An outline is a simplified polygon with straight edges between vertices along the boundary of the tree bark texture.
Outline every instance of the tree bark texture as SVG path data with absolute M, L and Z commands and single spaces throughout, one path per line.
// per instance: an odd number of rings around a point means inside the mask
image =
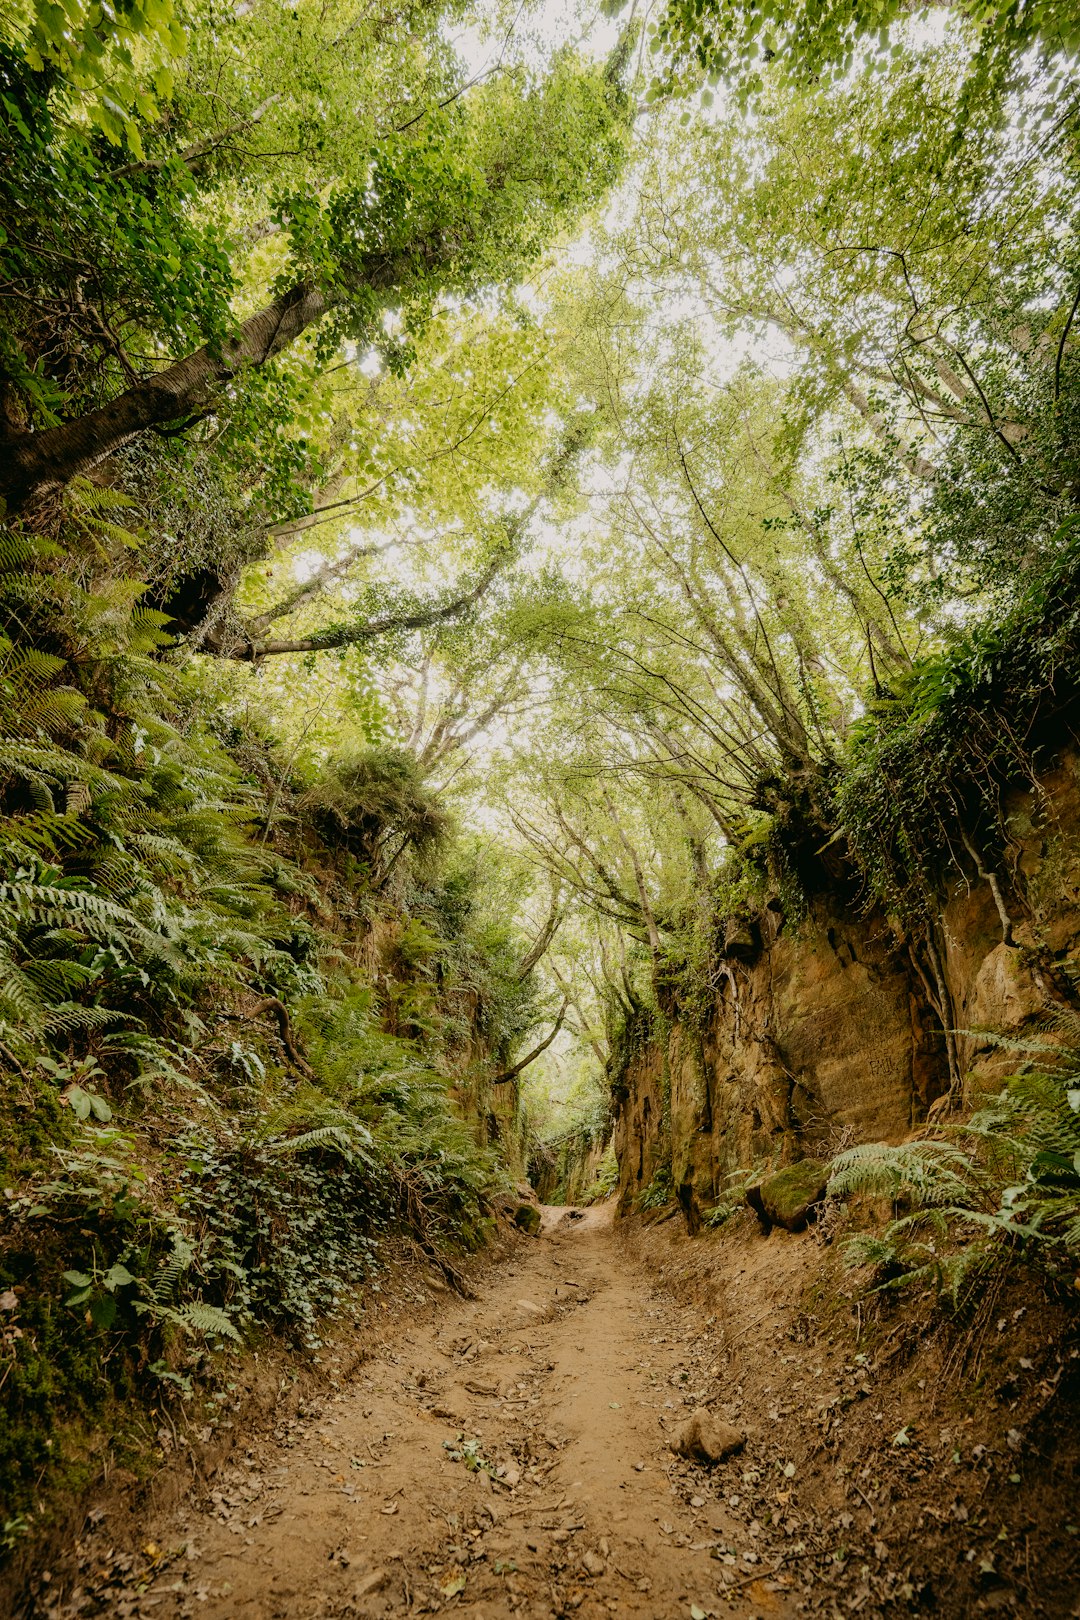
M 243 322 L 234 335 L 217 348 L 207 345 L 75 420 L 11 440 L 3 448 L 0 469 L 0 493 L 10 511 L 16 511 L 33 496 L 60 487 L 88 472 L 138 434 L 207 410 L 226 383 L 248 367 L 261 365 L 285 348 L 327 312 L 331 303 L 321 291 L 300 283 Z

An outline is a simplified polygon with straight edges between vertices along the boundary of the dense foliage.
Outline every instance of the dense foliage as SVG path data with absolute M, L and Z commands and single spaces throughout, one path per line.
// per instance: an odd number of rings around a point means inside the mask
M 452 1245 L 481 1241 L 497 1189 L 525 1168 L 565 1197 L 612 1186 L 611 1127 L 627 1065 L 679 1021 L 703 1041 L 732 958 L 755 949 L 764 910 L 799 929 L 824 886 L 874 914 L 916 971 L 957 1099 L 964 1085 L 944 975 L 942 908 L 951 884 L 985 884 L 1003 932 L 1055 1002 L 1076 1002 L 1077 971 L 1040 944 L 1009 823 L 1011 786 L 1039 779 L 1077 719 L 1077 490 L 1080 485 L 1080 205 L 1075 7 L 960 6 L 948 19 L 909 6 L 672 4 L 645 28 L 609 5 L 575 48 L 549 6 L 464 11 L 432 0 L 382 5 L 18 2 L 0 18 L 0 1099 L 3 1110 L 0 1380 L 11 1415 L 0 1446 L 9 1540 L 22 1532 L 55 1439 L 137 1394 L 203 1400 L 225 1353 L 271 1333 L 311 1346 L 334 1315 L 360 1310 L 392 1241 L 413 1241 L 455 1280 Z M 1041 1160 L 1044 1104 L 1067 1137 L 1061 1097 L 1028 1088 L 994 1105 L 1019 1209 L 1068 1248 L 1070 1181 Z M 997 1195 L 972 1144 L 920 1147 L 904 1164 L 947 1164 L 958 1211 Z M 671 1198 L 672 1171 L 661 1155 L 647 1202 Z
M 474 860 L 451 849 L 449 824 L 408 757 L 375 748 L 306 777 L 269 738 L 206 711 L 188 672 L 162 658 L 162 615 L 138 606 L 139 584 L 107 569 L 100 558 L 119 533 L 98 496 L 80 491 L 68 543 L 82 530 L 82 583 L 53 543 L 9 538 L 2 565 L 5 742 L 0 753 L 4 920 L 0 1028 L 4 1065 L 4 1255 L 5 1447 L 1 1458 L 13 1536 L 54 1445 L 54 1423 L 145 1383 L 189 1394 L 210 1345 L 274 1329 L 317 1344 L 327 1318 L 356 1306 L 356 1285 L 378 1274 L 377 1239 L 408 1233 L 455 1276 L 444 1247 L 481 1241 L 490 1196 L 515 1160 L 511 1113 L 502 1168 L 487 1147 L 486 1081 L 536 1018 L 535 996 L 511 930 L 486 916 Z M 449 1080 L 463 1088 L 464 1118 L 448 1107 Z

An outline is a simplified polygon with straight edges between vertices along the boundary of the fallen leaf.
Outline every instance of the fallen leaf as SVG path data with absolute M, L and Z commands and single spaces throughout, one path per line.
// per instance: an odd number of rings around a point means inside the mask
M 464 1592 L 466 1587 L 466 1575 L 459 1567 L 439 1589 L 444 1598 L 450 1599 Z

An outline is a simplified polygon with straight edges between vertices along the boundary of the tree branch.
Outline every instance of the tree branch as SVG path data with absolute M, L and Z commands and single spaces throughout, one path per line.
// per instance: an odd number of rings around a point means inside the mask
M 267 657 L 290 653 L 308 653 L 361 644 L 398 631 L 424 628 L 457 617 L 476 604 L 489 588 L 510 553 L 502 549 L 495 556 L 479 580 L 466 592 L 448 603 L 440 605 L 430 604 L 409 612 L 393 613 L 355 625 L 335 627 L 301 638 L 260 641 L 245 637 L 242 629 L 236 642 L 228 646 L 206 643 L 201 650 L 215 655 L 253 663 Z
M 331 309 L 333 301 L 315 286 L 301 282 L 240 324 L 233 336 L 218 346 L 207 345 L 139 382 L 111 400 L 76 419 L 8 441 L 5 466 L 0 476 L 0 493 L 13 511 L 38 491 L 65 486 L 75 477 L 86 473 L 143 431 L 176 423 L 179 419 L 205 412 L 228 382 L 249 367 L 259 367 L 287 347 Z
M 515 976 L 519 982 L 524 980 L 544 955 L 548 949 L 563 919 L 559 907 L 560 893 L 558 883 L 553 881 L 550 908 L 544 924 L 519 966 Z
M 532 1064 L 554 1041 L 561 1029 L 569 1006 L 568 1001 L 565 997 L 555 1023 L 548 1036 L 512 1067 L 502 1072 L 490 1082 L 494 1085 L 505 1084 L 516 1078 L 524 1069 Z

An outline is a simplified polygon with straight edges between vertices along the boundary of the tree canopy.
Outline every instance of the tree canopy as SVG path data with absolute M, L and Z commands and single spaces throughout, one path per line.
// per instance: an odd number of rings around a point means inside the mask
M 16 0 L 0 18 L 0 839 L 0 1071 L 34 1176 L 56 1146 L 65 1169 L 46 1183 L 59 1278 L 61 1237 L 129 1180 L 129 1157 L 162 1152 L 161 1191 L 115 1207 L 130 1296 L 92 1279 L 71 1332 L 149 1334 L 164 1324 L 223 1335 L 286 1320 L 308 1337 L 363 1268 L 372 1225 L 403 1220 L 425 1245 L 454 1221 L 478 1235 L 494 1181 L 523 1167 L 525 1133 L 549 1168 L 571 1125 L 602 1150 L 618 1056 L 675 1003 L 704 1020 L 727 970 L 722 946 L 769 904 L 797 924 L 813 873 L 828 872 L 910 952 L 947 1046 L 956 1022 L 942 984 L 940 895 L 948 874 L 992 882 L 1009 940 L 1007 781 L 1032 776 L 1080 668 L 1075 606 L 1080 528 L 1080 14 L 1074 5 L 672 2 L 642 23 L 633 7 L 580 17 L 574 6 L 294 0 Z M 262 1207 L 291 1235 L 270 1246 Z

